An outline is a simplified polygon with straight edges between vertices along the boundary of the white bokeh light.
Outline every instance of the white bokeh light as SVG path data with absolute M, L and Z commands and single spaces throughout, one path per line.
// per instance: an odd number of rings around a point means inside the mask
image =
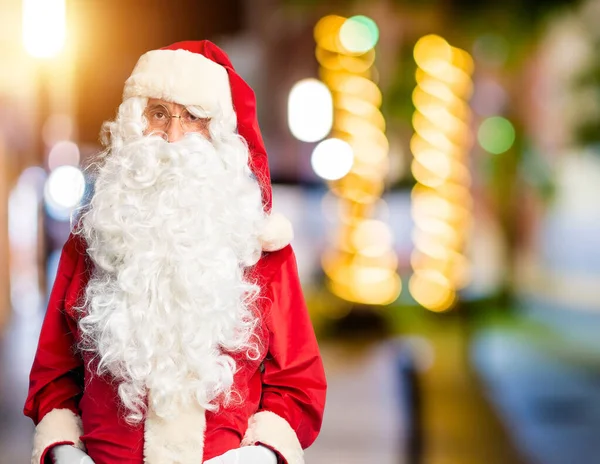
M 23 21 L 22 26 L 23 40 L 25 48 L 29 54 L 37 58 L 50 58 L 55 56 L 63 49 L 66 39 L 66 0 L 23 0 Z
M 297 82 L 291 89 L 288 100 L 288 122 L 291 133 L 298 139 L 305 142 L 316 142 L 322 139 L 328 135 L 332 127 L 333 121 L 333 103 L 331 93 L 325 84 L 316 79 L 308 78 Z
M 68 220 L 72 211 L 81 201 L 85 192 L 85 178 L 81 170 L 76 167 L 67 165 L 58 167 L 49 175 L 44 192 L 44 197 L 48 212 L 51 216 L 58 220 Z
M 319 143 L 315 148 L 312 154 L 311 163 L 313 169 L 318 176 L 327 180 L 336 180 L 340 179 L 349 173 L 353 165 L 354 157 L 352 147 L 345 141 L 335 138 L 330 138 Z

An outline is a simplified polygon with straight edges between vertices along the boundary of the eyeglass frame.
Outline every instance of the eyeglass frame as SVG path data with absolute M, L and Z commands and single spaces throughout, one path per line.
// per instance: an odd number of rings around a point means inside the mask
M 166 133 L 170 128 L 172 119 L 178 119 L 182 130 L 184 134 L 195 133 L 202 133 L 202 129 L 208 130 L 208 125 L 211 121 L 211 117 L 204 117 L 196 116 L 193 111 L 190 111 L 189 106 L 184 106 L 179 115 L 172 115 L 167 107 L 162 104 L 157 104 L 152 107 L 148 106 L 144 109 L 143 115 L 147 123 L 147 129 L 149 129 L 151 133 L 162 132 Z M 160 110 L 160 108 L 168 119 L 168 121 L 163 128 L 152 127 L 150 111 Z M 203 127 L 200 128 L 199 126 L 197 130 L 188 130 L 184 127 L 185 123 L 183 117 L 184 112 L 186 112 L 190 115 L 197 118 L 197 121 L 202 121 Z

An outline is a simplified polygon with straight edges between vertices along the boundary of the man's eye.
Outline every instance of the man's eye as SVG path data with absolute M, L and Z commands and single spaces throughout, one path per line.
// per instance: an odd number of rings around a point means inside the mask
M 157 112 L 153 114 L 154 119 L 163 119 L 165 118 L 165 114 L 161 112 Z
M 182 116 L 183 120 L 191 122 L 200 121 L 198 120 L 202 119 L 192 114 L 188 111 L 184 111 L 182 114 Z

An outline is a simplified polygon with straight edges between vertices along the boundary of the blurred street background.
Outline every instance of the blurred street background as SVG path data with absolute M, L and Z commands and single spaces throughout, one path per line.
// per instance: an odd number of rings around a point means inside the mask
M 307 464 L 591 464 L 600 462 L 600 52 L 600 0 L 330 0 L 222 0 L 215 2 L 187 0 L 0 0 L 0 464 L 29 463 L 33 425 L 22 413 L 32 358 L 61 248 L 69 233 L 73 215 L 91 190 L 84 166 L 100 149 L 99 132 L 102 122 L 115 116 L 124 83 L 141 53 L 178 41 L 210 39 L 226 50 L 238 71 L 257 92 L 259 119 L 269 155 L 274 187 L 274 209 L 292 219 L 302 282 L 326 365 L 330 387 L 322 434 L 306 454 Z

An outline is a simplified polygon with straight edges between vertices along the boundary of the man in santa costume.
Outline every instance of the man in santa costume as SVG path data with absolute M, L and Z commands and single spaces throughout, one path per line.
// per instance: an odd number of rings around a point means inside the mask
M 304 463 L 303 450 L 316 439 L 322 422 L 326 383 L 320 355 L 301 291 L 291 240 L 291 225 L 281 216 L 271 215 L 271 191 L 266 153 L 257 123 L 254 93 L 235 71 L 225 53 L 209 41 L 179 43 L 143 54 L 125 85 L 124 98 L 115 120 L 105 124 L 106 151 L 95 166 L 94 196 L 64 247 L 31 372 L 25 412 L 36 423 L 32 463 L 84 464 L 245 464 Z

